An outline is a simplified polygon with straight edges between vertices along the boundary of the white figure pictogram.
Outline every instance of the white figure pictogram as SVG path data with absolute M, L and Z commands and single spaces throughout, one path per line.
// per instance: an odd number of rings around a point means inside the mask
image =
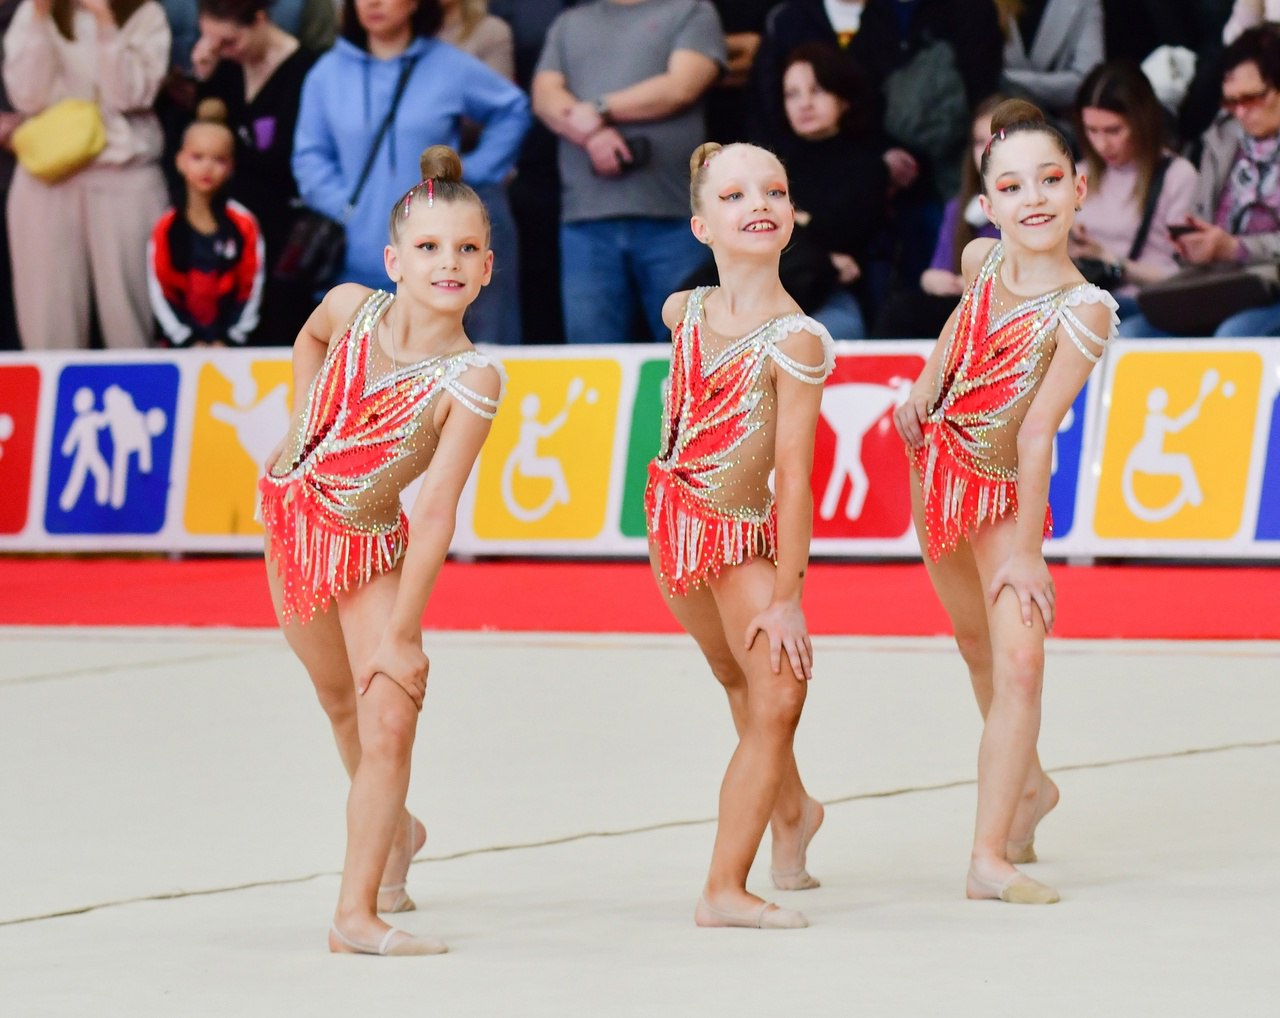
M 851 489 L 844 508 L 844 516 L 850 520 L 859 519 L 871 486 L 862 458 L 862 447 L 865 437 L 876 424 L 886 417 L 889 411 L 905 402 L 911 387 L 910 380 L 898 379 L 888 385 L 865 383 L 845 383 L 826 386 L 822 396 L 821 415 L 834 432 L 836 440 L 831 473 L 821 501 L 819 515 L 822 520 L 833 520 L 838 509 L 840 494 L 847 478 L 851 483 Z
M 72 457 L 72 464 L 67 481 L 59 497 L 59 507 L 65 512 L 70 511 L 79 499 L 87 476 L 92 474 L 94 481 L 94 501 L 99 505 L 107 505 L 110 488 L 110 469 L 102 455 L 99 445 L 99 432 L 107 423 L 106 415 L 95 409 L 96 403 L 93 391 L 87 387 L 81 387 L 74 393 L 72 403 L 76 415 L 68 429 L 60 450 L 63 457 Z
M 1203 494 L 1193 461 L 1187 454 L 1169 452 L 1164 448 L 1167 436 L 1180 432 L 1198 419 L 1204 403 L 1218 386 L 1220 376 L 1217 370 L 1210 368 L 1203 375 L 1198 395 L 1187 410 L 1175 418 L 1166 413 L 1169 399 L 1167 391 L 1158 387 L 1151 389 L 1147 397 L 1147 411 L 1141 436 L 1126 459 L 1122 476 L 1122 492 L 1125 503 L 1131 513 L 1144 522 L 1155 523 L 1170 519 L 1187 506 L 1197 507 L 1203 503 Z M 1166 505 L 1153 508 L 1144 504 L 1137 496 L 1134 485 L 1135 473 L 1159 476 L 1177 477 L 1180 489 Z M 1223 396 L 1229 399 L 1235 392 L 1234 382 L 1227 381 L 1220 386 Z
M 253 378 L 248 366 L 244 364 L 224 373 L 232 383 L 232 403 L 213 403 L 210 408 L 210 416 L 232 428 L 240 445 L 256 466 L 261 466 L 275 447 L 279 435 L 285 434 L 290 422 L 290 411 L 287 385 L 283 383 L 276 385 L 260 398 L 258 384 Z
M 163 410 L 156 407 L 143 412 L 138 409 L 131 395 L 118 385 L 111 385 L 103 392 L 104 411 L 113 447 L 111 471 L 111 504 L 113 508 L 121 508 L 126 500 L 130 456 L 136 455 L 139 473 L 148 474 L 152 469 L 152 439 L 162 434 L 167 426 L 167 418 Z
M 3 444 L 11 439 L 15 432 L 15 423 L 13 417 L 8 414 L 0 413 L 0 458 L 3 458 Z
M 103 410 L 97 410 L 93 391 L 87 387 L 79 388 L 73 396 L 74 419 L 61 446 L 61 455 L 73 457 L 70 473 L 59 498 L 59 506 L 65 512 L 71 510 L 80 499 L 87 476 L 92 474 L 94 481 L 94 502 L 120 509 L 126 502 L 130 458 L 136 455 L 139 472 L 148 474 L 152 468 L 152 439 L 163 433 L 167 425 L 167 416 L 158 406 L 145 412 L 140 411 L 127 391 L 114 383 L 103 392 Z M 112 457 L 109 467 L 100 448 L 100 433 L 105 427 L 111 440 Z
M 576 376 L 569 383 L 563 409 L 546 424 L 538 420 L 541 404 L 538 395 L 531 392 L 522 399 L 520 407 L 522 419 L 516 444 L 505 461 L 501 481 L 502 498 L 509 513 L 521 522 L 535 522 L 547 516 L 557 505 L 570 503 L 570 493 L 562 464 L 557 458 L 540 454 L 537 448 L 540 442 L 553 436 L 567 422 L 574 403 L 584 395 L 584 381 Z M 514 480 L 517 473 L 525 479 L 545 479 L 551 481 L 551 491 L 539 505 L 532 507 L 523 506 L 515 495 Z M 590 405 L 596 402 L 597 392 L 593 389 L 585 391 L 585 399 Z

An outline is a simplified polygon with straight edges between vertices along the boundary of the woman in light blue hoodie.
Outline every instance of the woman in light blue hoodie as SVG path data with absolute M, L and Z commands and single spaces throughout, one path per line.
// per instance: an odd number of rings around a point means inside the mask
M 482 126 L 479 145 L 464 157 L 464 179 L 475 188 L 501 184 L 509 176 L 531 119 L 526 94 L 475 58 L 433 38 L 442 18 L 437 0 L 344 0 L 342 33 L 332 49 L 318 60 L 303 85 L 292 163 L 301 198 L 310 207 L 346 223 L 347 257 L 339 279 L 381 289 L 387 282 L 382 255 L 386 237 L 386 209 L 419 180 L 418 154 L 435 143 L 458 148 L 460 123 L 464 117 Z M 346 208 L 374 138 L 390 107 L 403 68 L 411 66 L 403 95 L 355 207 L 347 216 Z M 517 300 L 513 277 L 508 292 L 493 292 L 492 299 Z M 476 342 L 505 342 L 508 336 L 472 335 Z M 495 279 L 502 272 L 501 251 L 495 257 Z

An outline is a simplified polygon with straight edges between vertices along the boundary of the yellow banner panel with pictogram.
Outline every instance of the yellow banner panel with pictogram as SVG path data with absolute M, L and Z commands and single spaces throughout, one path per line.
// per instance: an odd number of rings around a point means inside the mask
M 602 534 L 606 520 L 622 372 L 614 360 L 547 359 L 543 360 L 510 359 L 506 363 L 510 378 L 502 406 L 480 456 L 474 519 L 475 534 L 482 539 L 586 539 Z
M 290 423 L 292 366 L 288 360 L 227 360 L 203 365 L 199 370 L 184 518 L 187 530 L 194 534 L 225 535 L 262 534 L 262 527 L 254 518 L 257 479 L 263 471 L 265 460 L 285 435 Z
M 1242 524 L 1264 359 L 1250 351 L 1122 352 L 1115 368 L 1106 420 L 1094 526 L 1098 536 L 1113 538 L 1219 540 L 1234 537 Z

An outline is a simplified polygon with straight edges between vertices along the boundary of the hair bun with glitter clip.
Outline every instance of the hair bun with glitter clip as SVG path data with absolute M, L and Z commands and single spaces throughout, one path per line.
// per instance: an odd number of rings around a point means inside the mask
M 712 157 L 722 150 L 723 146 L 715 142 L 706 142 L 696 148 L 690 158 L 690 171 L 691 177 L 696 177 L 699 171 L 706 168 Z
M 459 183 L 462 179 L 462 162 L 457 153 L 450 146 L 435 145 L 426 149 L 420 157 L 421 181 L 435 180 L 444 183 Z
M 1031 102 L 1021 99 L 1009 99 L 1000 103 L 991 114 L 990 126 L 993 136 L 1000 135 L 1015 127 L 1047 124 L 1047 120 L 1042 110 Z

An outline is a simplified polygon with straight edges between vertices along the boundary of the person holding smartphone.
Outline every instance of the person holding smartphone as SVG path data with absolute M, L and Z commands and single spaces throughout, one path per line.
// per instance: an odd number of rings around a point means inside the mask
M 551 25 L 531 84 L 533 111 L 557 137 L 562 204 L 560 233 L 562 293 L 566 336 L 569 343 L 610 343 L 667 338 L 661 310 L 668 295 L 704 262 L 706 253 L 688 229 L 687 153 L 705 140 L 704 100 L 726 64 L 725 38 L 718 15 L 709 0 L 596 0 L 564 10 Z M 642 316 L 651 335 L 635 335 L 635 320 Z
M 1192 212 L 1167 224 L 1182 263 L 1192 266 L 1273 263 L 1280 259 L 1280 26 L 1266 24 L 1244 31 L 1222 54 L 1222 113 L 1204 134 L 1199 183 Z M 1227 315 L 1213 331 L 1218 337 L 1280 336 L 1280 304 L 1279 300 Z M 1125 319 L 1120 330 L 1121 336 L 1157 338 L 1169 336 L 1141 314 Z
M 1070 253 L 1081 267 L 1092 266 L 1091 278 L 1110 291 L 1118 303 L 1121 320 L 1138 313 L 1136 293 L 1141 286 L 1168 278 L 1178 270 L 1174 235 L 1191 210 L 1199 177 L 1194 165 L 1165 149 L 1165 115 L 1148 79 L 1137 64 L 1121 60 L 1098 65 L 1085 78 L 1078 92 L 1074 113 L 1076 131 L 1085 155 L 1080 170 L 1088 175 L 1090 189 L 1070 236 Z

